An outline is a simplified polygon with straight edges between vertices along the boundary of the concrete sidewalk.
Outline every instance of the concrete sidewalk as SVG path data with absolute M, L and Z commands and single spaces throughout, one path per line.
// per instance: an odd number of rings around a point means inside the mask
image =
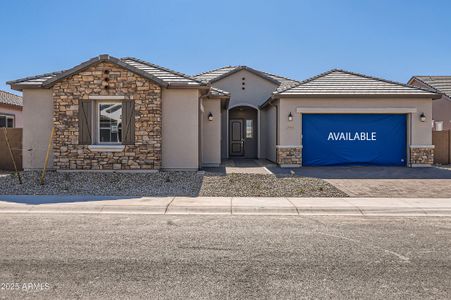
M 102 214 L 114 213 L 135 214 L 212 214 L 235 215 L 344 215 L 367 216 L 451 216 L 451 198 L 289 198 L 211 197 L 138 197 L 134 198 L 103 196 L 23 196 L 3 195 L 0 199 L 0 213 L 79 213 Z

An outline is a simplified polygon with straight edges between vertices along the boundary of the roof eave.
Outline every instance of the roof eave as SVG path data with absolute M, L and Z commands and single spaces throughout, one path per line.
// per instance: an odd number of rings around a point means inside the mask
M 281 84 L 282 83 L 274 79 L 255 69 L 245 66 L 239 66 L 234 69 L 210 80 L 207 82 L 212 83 L 213 83 L 221 80 L 240 71 L 245 70 L 254 74 L 277 85 Z
M 12 109 L 23 110 L 23 105 L 8 103 L 6 103 L 0 102 L 0 106 L 2 106 L 7 107 Z
M 167 83 L 165 87 L 169 89 L 194 89 L 209 90 L 210 88 L 210 86 L 206 85 L 195 85 L 183 84 L 171 83 Z
M 207 98 L 214 99 L 230 99 L 230 96 L 228 95 L 219 95 L 209 94 L 208 93 Z
M 441 98 L 441 94 L 433 93 L 429 94 L 275 94 L 271 97 L 272 99 L 289 98 L 318 98 L 322 97 L 333 98 L 359 98 L 363 97 L 374 98 L 386 98 L 390 97 L 397 98 L 424 98 L 437 99 Z
M 36 89 L 43 88 L 42 85 L 43 84 L 23 84 L 17 83 L 19 84 L 9 83 L 7 81 L 7 84 L 9 84 L 11 88 L 12 89 L 17 91 L 21 91 L 21 92 L 26 89 Z

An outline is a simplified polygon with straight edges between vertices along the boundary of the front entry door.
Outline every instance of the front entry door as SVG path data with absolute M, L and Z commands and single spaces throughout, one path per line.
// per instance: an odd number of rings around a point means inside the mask
M 233 156 L 243 156 L 244 154 L 244 146 L 243 125 L 243 120 L 241 119 L 234 119 L 230 120 L 230 155 Z

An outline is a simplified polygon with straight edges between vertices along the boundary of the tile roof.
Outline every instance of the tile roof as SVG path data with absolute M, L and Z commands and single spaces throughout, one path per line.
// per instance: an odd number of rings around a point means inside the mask
M 0 90 L 0 104 L 5 104 L 17 106 L 23 107 L 23 100 L 21 96 L 18 96 L 8 92 Z
M 215 87 L 211 87 L 210 89 L 210 93 L 214 96 L 220 96 L 227 97 L 231 94 L 230 93 Z
M 208 82 L 210 83 L 215 82 L 230 75 L 242 70 L 246 70 L 272 82 L 278 86 L 278 88 L 287 88 L 295 85 L 299 83 L 299 81 L 294 80 L 281 76 L 276 75 L 266 72 L 261 71 L 245 66 L 226 66 L 224 67 L 205 72 L 194 76 L 195 78 L 204 82 Z
M 131 57 L 127 57 L 120 59 L 124 62 L 130 65 L 150 74 L 160 79 L 164 82 L 170 85 L 176 85 L 199 86 L 205 86 L 205 83 L 201 82 L 201 81 L 182 73 L 174 71 L 164 67 L 156 65 L 146 61 Z
M 7 82 L 9 84 L 14 88 L 20 90 L 29 87 L 50 87 L 54 82 L 78 72 L 91 65 L 103 61 L 110 61 L 130 70 L 131 71 L 153 80 L 163 86 L 186 87 L 199 87 L 208 86 L 205 83 L 184 74 L 135 58 L 129 57 L 118 59 L 108 55 L 100 55 L 70 69 L 56 72 L 38 75 Z
M 432 90 L 419 88 L 396 82 L 338 69 L 334 69 L 306 80 L 293 87 L 285 89 L 280 89 L 274 94 L 277 96 L 360 96 L 358 95 L 367 96 L 431 96 L 437 99 L 437 94 Z
M 413 81 L 412 80 L 412 79 L 416 79 L 424 83 L 428 86 L 439 92 L 444 94 L 450 98 L 451 98 L 451 76 L 413 76 L 411 80 L 409 82 Z

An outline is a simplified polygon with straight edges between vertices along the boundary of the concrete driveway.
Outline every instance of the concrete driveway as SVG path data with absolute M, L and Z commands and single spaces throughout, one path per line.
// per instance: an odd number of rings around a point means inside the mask
M 406 197 L 444 198 L 451 197 L 451 167 L 438 167 L 416 168 L 394 167 L 306 167 L 291 169 L 282 169 L 277 167 L 269 168 L 272 173 L 282 176 L 289 175 L 293 170 L 297 176 L 321 178 L 325 180 L 352 197 Z

